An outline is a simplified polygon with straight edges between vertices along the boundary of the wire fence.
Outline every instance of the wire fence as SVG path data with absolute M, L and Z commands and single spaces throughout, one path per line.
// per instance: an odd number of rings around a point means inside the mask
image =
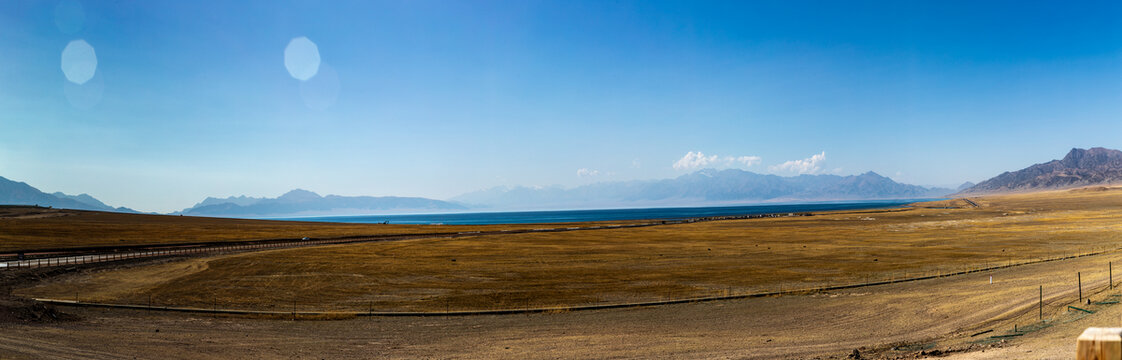
M 1120 247 L 1069 255 L 1008 262 L 998 264 L 987 263 L 957 267 L 949 266 L 924 271 L 910 270 L 871 274 L 863 279 L 811 282 L 789 282 L 754 288 L 734 287 L 711 288 L 706 291 L 687 291 L 687 296 L 668 289 L 664 294 L 640 296 L 630 296 L 631 301 L 617 297 L 613 300 L 568 304 L 546 304 L 523 306 L 510 306 L 501 302 L 486 304 L 457 305 L 448 300 L 433 296 L 415 301 L 412 309 L 370 298 L 352 298 L 348 300 L 323 299 L 320 294 L 304 294 L 288 291 L 288 298 L 276 297 L 268 299 L 233 300 L 216 295 L 196 294 L 190 299 L 166 299 L 140 294 L 131 297 L 117 298 L 111 301 L 83 298 L 79 289 L 75 288 L 73 299 L 35 299 L 44 302 L 53 304 L 205 313 L 313 316 L 345 315 L 350 316 L 426 316 L 543 313 L 652 306 L 790 295 L 802 295 L 967 275 L 1027 265 L 1066 260 L 1120 251 Z M 1109 281 L 1099 291 L 1115 288 L 1111 268 L 1108 262 Z M 1079 303 L 1084 300 L 1084 284 L 1079 280 Z M 1042 288 L 1040 303 L 1043 318 L 1044 297 Z M 669 289 L 678 284 L 666 283 L 663 287 Z M 1087 295 L 1093 291 L 1088 286 Z M 1100 302 L 1096 305 L 1112 304 Z
M 815 282 L 793 282 L 773 284 L 768 288 L 738 288 L 728 287 L 706 291 L 691 291 L 685 296 L 671 292 L 630 301 L 626 299 L 561 306 L 532 306 L 510 307 L 500 303 L 489 306 L 458 309 L 449 304 L 444 307 L 444 311 L 433 311 L 431 306 L 424 311 L 377 311 L 373 301 L 330 302 L 301 298 L 299 294 L 293 294 L 291 304 L 286 301 L 263 304 L 259 302 L 240 304 L 216 298 L 208 302 L 182 302 L 177 304 L 152 298 L 115 303 L 83 301 L 77 290 L 73 299 L 37 299 L 46 302 L 74 305 L 156 309 L 175 311 L 252 314 L 337 314 L 398 316 L 553 312 L 648 306 L 812 293 L 925 280 L 976 273 L 1047 262 L 1059 261 L 1119 251 L 1122 247 L 1098 247 L 1090 251 L 1069 255 L 1028 259 L 1009 259 L 1005 261 L 956 266 L 950 265 L 929 269 L 891 271 L 865 275 L 863 279 L 838 279 Z M 209 244 L 205 246 L 128 251 L 0 261 L 0 270 L 11 270 L 98 263 L 132 259 L 273 249 L 364 242 L 503 234 L 610 229 L 679 224 L 706 221 L 791 216 L 811 216 L 804 213 L 764 214 L 658 221 L 617 225 L 605 225 L 455 233 L 391 235 L 361 238 L 308 239 L 254 243 Z

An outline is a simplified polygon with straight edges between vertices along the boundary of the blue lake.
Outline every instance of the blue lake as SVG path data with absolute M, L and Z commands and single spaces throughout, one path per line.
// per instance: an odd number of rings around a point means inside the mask
M 637 208 L 585 210 L 486 212 L 443 213 L 431 214 L 326 216 L 318 217 L 282 218 L 274 220 L 287 220 L 354 223 L 427 224 L 464 225 L 547 223 L 635 220 L 669 220 L 708 217 L 843 210 L 850 210 L 898 207 L 909 203 L 937 199 L 902 199 L 898 200 L 887 200 L 840 202 L 824 202 L 731 206 L 695 207 Z

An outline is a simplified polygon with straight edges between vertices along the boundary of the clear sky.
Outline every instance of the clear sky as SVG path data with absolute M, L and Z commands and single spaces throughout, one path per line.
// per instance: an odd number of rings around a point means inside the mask
M 720 2 L 682 1 L 145 1 L 0 1 L 0 176 L 25 181 L 47 192 L 88 193 L 112 205 L 161 212 L 184 209 L 208 196 L 276 196 L 297 187 L 325 194 L 423 196 L 441 199 L 498 185 L 578 185 L 592 182 L 673 177 L 707 166 L 776 174 L 876 172 L 902 182 L 924 185 L 956 185 L 1061 157 L 1072 147 L 1122 147 L 1122 2 L 956 1 L 742 1 Z

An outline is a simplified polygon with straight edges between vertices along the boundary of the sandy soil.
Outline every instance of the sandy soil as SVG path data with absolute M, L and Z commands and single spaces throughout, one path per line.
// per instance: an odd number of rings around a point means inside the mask
M 1074 358 L 1077 337 L 1088 327 L 1122 327 L 1122 306 L 1115 306 L 1098 307 L 1095 314 L 1087 315 L 1083 318 L 1076 321 L 1058 321 L 1056 325 L 1011 341 L 1004 347 L 988 349 L 984 351 L 974 351 L 952 354 L 945 359 L 964 360 L 1021 359 L 1070 359 Z M 1078 316 L 1082 314 L 1073 312 L 1066 317 Z M 1004 322 L 1004 327 L 1008 329 L 1008 322 Z M 1118 294 L 1116 290 L 1109 293 Z

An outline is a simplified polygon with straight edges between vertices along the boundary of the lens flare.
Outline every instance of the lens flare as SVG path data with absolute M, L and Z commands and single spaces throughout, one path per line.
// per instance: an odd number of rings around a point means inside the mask
M 80 85 L 85 83 L 91 79 L 95 74 L 98 63 L 94 48 L 84 40 L 79 39 L 70 42 L 63 51 L 61 57 L 61 68 L 68 81 Z
M 285 49 L 284 54 L 284 60 L 286 68 L 292 77 L 302 81 L 307 81 L 315 76 L 319 70 L 321 60 L 317 45 L 306 37 L 298 37 L 291 40 Z

